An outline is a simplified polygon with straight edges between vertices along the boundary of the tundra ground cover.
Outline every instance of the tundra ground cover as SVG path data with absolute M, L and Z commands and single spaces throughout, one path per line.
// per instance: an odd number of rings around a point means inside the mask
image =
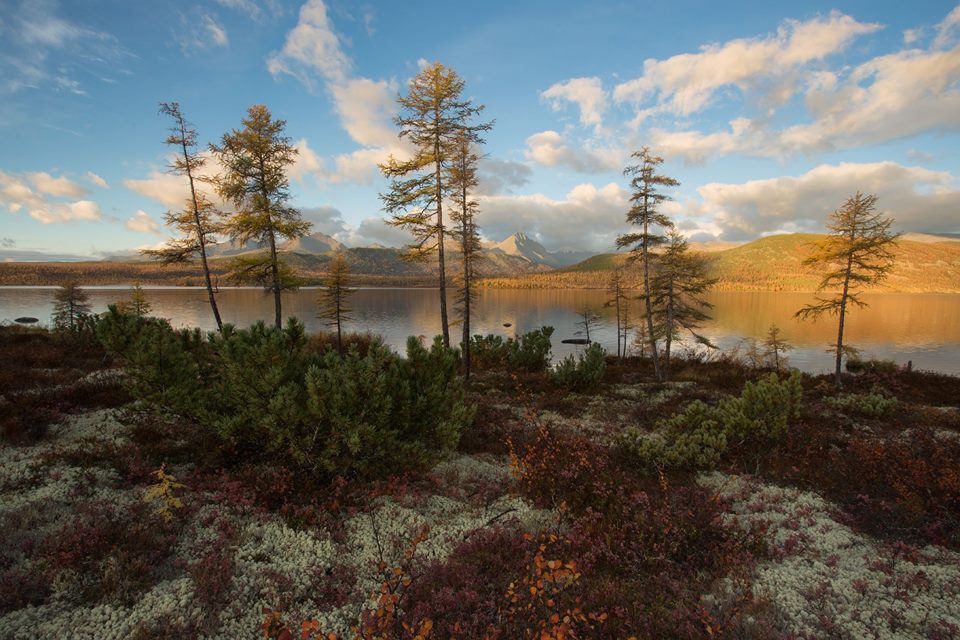
M 954 378 L 896 371 L 849 378 L 845 393 L 868 396 L 882 386 L 898 403 L 882 413 L 857 411 L 859 400 L 828 401 L 836 392 L 804 376 L 799 414 L 777 438 L 728 443 L 710 473 L 637 464 L 617 443 L 626 429 L 654 432 L 696 400 L 715 407 L 762 374 L 727 363 L 674 362 L 674 383 L 655 383 L 645 362 L 609 362 L 599 387 L 579 394 L 554 385 L 546 373 L 494 368 L 477 374 L 464 400 L 478 409 L 456 446 L 430 468 L 380 473 L 311 474 L 282 455 L 246 456 L 219 450 L 189 421 L 119 405 L 121 386 L 62 405 L 51 390 L 41 395 L 54 405 L 48 430 L 0 450 L 0 637 L 183 638 L 329 637 L 350 638 L 444 638 L 955 637 L 960 631 L 960 591 L 957 464 L 960 454 L 960 382 Z M 94 346 L 83 367 L 52 356 L 62 346 L 35 338 L 48 355 L 26 389 L 48 390 L 86 380 L 119 380 Z M 6 403 L 26 388 L 4 387 Z M 158 492 L 158 469 L 172 479 Z

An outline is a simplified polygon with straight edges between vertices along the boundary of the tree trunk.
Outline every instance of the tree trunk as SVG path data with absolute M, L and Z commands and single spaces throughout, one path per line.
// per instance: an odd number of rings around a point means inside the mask
M 668 290 L 667 323 L 667 331 L 665 339 L 665 359 L 664 366 L 665 374 L 670 371 L 670 365 L 672 338 L 674 327 L 674 306 L 673 297 L 674 293 L 672 283 Z
M 651 356 L 654 368 L 655 378 L 660 383 L 663 379 L 659 364 L 656 341 L 654 333 L 652 310 L 652 303 L 650 295 L 648 241 L 648 224 L 645 220 L 643 228 L 643 234 L 642 253 L 644 272 L 644 281 L 645 303 L 647 319 L 648 338 L 651 348 Z M 647 196 L 644 196 L 644 208 L 647 209 Z
M 435 142 L 435 171 L 437 192 L 436 196 L 437 208 L 437 234 L 439 258 L 439 291 L 443 345 L 449 348 L 450 344 L 446 299 L 444 234 L 442 203 L 443 198 L 439 138 Z
M 199 206 L 186 143 L 186 133 L 183 121 L 180 119 L 180 125 L 182 146 L 190 188 L 195 220 L 200 248 L 200 256 L 210 305 L 216 321 L 218 331 L 222 333 L 223 325 L 213 289 L 208 261 L 206 253 L 205 239 L 199 215 Z
M 282 329 L 281 288 L 275 237 L 272 227 L 268 233 L 271 255 L 271 268 L 273 285 L 272 286 L 275 304 L 275 325 L 277 329 Z
M 841 370 L 841 365 L 843 349 L 843 338 L 845 318 L 845 312 L 849 287 L 849 283 L 852 267 L 852 260 L 853 258 L 852 253 L 848 257 L 848 262 L 844 279 L 844 285 L 841 299 L 838 328 L 838 333 L 836 349 L 835 374 L 835 384 L 838 389 L 842 387 Z
M 621 322 L 620 303 L 621 299 L 619 282 L 616 287 L 615 295 L 616 305 L 616 316 L 617 338 L 617 355 L 618 359 L 622 359 L 621 344 Z

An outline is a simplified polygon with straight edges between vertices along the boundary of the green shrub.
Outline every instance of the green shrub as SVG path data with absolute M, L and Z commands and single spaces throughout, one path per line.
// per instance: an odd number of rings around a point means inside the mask
M 430 464 L 440 450 L 456 447 L 462 430 L 473 420 L 473 408 L 464 404 L 462 384 L 457 375 L 457 353 L 444 347 L 438 337 L 427 351 L 416 338 L 410 337 L 407 344 L 407 356 L 404 360 L 382 345 L 372 346 L 365 358 L 354 348 L 342 359 L 330 353 L 322 367 L 312 366 L 306 377 L 310 421 L 308 431 L 289 442 L 290 453 L 301 462 L 318 465 L 329 471 L 352 469 L 367 473 L 389 464 L 393 467 L 416 468 Z
M 682 412 L 657 424 L 657 432 L 650 435 L 635 427 L 627 429 L 620 438 L 619 446 L 648 468 L 658 466 L 703 469 L 715 467 L 729 447 L 772 442 L 784 438 L 792 421 L 798 418 L 802 399 L 801 375 L 795 370 L 788 378 L 781 380 L 774 372 L 756 382 L 747 382 L 740 397 L 723 399 L 714 407 L 697 400 L 693 402 Z
M 569 355 L 554 366 L 550 375 L 552 383 L 557 386 L 572 390 L 582 390 L 594 388 L 602 379 L 606 366 L 604 349 L 597 343 L 592 343 L 583 354 L 577 356 Z
M 846 370 L 852 373 L 866 373 L 891 374 L 899 372 L 901 368 L 897 363 L 891 360 L 868 359 L 864 360 L 858 357 L 853 357 L 846 360 L 845 366 Z
M 478 369 L 508 368 L 513 371 L 521 369 L 532 372 L 544 371 L 549 365 L 552 344 L 550 338 L 554 331 L 553 327 L 545 326 L 523 334 L 517 338 L 509 338 L 505 340 L 501 337 L 491 334 L 486 336 L 476 335 L 471 339 L 471 356 L 474 366 Z
M 882 417 L 893 411 L 897 406 L 898 402 L 895 397 L 889 397 L 875 391 L 868 394 L 845 394 L 824 398 L 823 402 L 829 408 L 842 413 L 851 413 L 871 417 Z
M 273 454 L 304 468 L 332 472 L 387 473 L 426 465 L 441 451 L 456 446 L 461 431 L 472 422 L 473 410 L 465 404 L 462 384 L 457 375 L 457 354 L 436 341 L 428 351 L 413 337 L 408 342 L 405 360 L 377 341 L 370 343 L 363 354 L 354 344 L 343 359 L 333 352 L 321 353 L 309 347 L 303 324 L 292 318 L 282 330 L 260 323 L 242 331 L 226 325 L 222 334 L 212 333 L 204 338 L 199 331 L 173 330 L 166 321 L 127 315 L 113 309 L 104 323 L 100 334 L 106 346 L 126 359 L 132 395 L 158 409 L 187 418 L 216 436 L 226 449 L 253 454 Z

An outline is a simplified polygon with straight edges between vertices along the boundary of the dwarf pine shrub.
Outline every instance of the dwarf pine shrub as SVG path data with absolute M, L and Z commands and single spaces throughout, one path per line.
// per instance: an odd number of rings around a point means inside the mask
M 407 358 L 402 358 L 377 341 L 364 354 L 352 347 L 343 359 L 335 352 L 322 353 L 309 347 L 303 324 L 292 317 L 281 330 L 261 322 L 241 331 L 225 324 L 223 334 L 172 329 L 166 321 L 127 315 L 113 309 L 100 330 L 105 346 L 126 359 L 131 394 L 152 408 L 188 419 L 217 438 L 226 449 L 254 455 L 273 454 L 302 467 L 325 472 L 383 473 L 426 465 L 441 451 L 455 446 L 463 429 L 473 420 L 473 409 L 465 404 L 462 384 L 457 374 L 457 353 L 436 342 L 427 350 L 413 337 L 407 344 Z
M 887 415 L 897 407 L 898 402 L 895 397 L 887 396 L 877 391 L 866 394 L 842 394 L 837 396 L 824 398 L 823 402 L 829 408 L 842 413 L 849 413 L 878 418 Z
M 649 434 L 635 427 L 627 429 L 620 438 L 620 447 L 647 467 L 660 466 L 705 469 L 715 467 L 729 447 L 777 441 L 785 436 L 791 422 L 798 418 L 802 399 L 801 375 L 796 370 L 787 378 L 782 380 L 774 372 L 756 382 L 747 382 L 740 397 L 723 399 L 715 407 L 698 400 L 688 405 L 684 411 L 668 419 L 659 421 L 656 432 Z
M 512 370 L 523 369 L 532 372 L 544 371 L 549 365 L 552 344 L 550 339 L 554 331 L 553 327 L 545 326 L 513 338 L 504 339 L 500 336 L 492 335 L 475 335 L 471 340 L 471 356 L 474 366 L 479 369 L 508 368 Z
M 583 354 L 576 356 L 570 354 L 554 366 L 550 373 L 551 380 L 555 386 L 577 391 L 594 388 L 601 380 L 606 367 L 605 352 L 602 346 L 597 343 L 592 343 Z

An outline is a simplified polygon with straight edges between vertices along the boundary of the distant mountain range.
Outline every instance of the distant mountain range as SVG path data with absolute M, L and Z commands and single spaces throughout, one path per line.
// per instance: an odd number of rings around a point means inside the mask
M 814 243 L 826 237 L 818 234 L 785 234 L 765 237 L 741 245 L 724 248 L 711 243 L 707 246 L 690 245 L 693 249 L 704 254 L 708 261 L 710 275 L 717 279 L 716 289 L 735 291 L 815 291 L 822 271 L 802 264 L 804 259 L 810 255 Z M 877 290 L 883 291 L 960 293 L 960 236 L 910 233 L 899 239 L 895 252 L 895 264 L 887 279 Z M 485 286 L 512 288 L 600 288 L 605 286 L 613 269 L 627 265 L 627 253 L 607 253 L 593 256 L 574 265 L 544 273 L 513 277 L 499 277 L 486 280 Z M 633 266 L 634 285 L 639 287 L 639 274 Z
M 591 254 L 574 252 L 548 252 L 540 243 L 521 232 L 484 247 L 478 269 L 484 286 L 512 288 L 604 288 L 613 269 L 627 264 L 627 253 Z M 717 279 L 717 290 L 776 291 L 814 291 L 821 273 L 801 263 L 810 254 L 813 244 L 825 236 L 813 234 L 774 235 L 740 245 L 728 243 L 691 243 L 691 248 L 707 256 L 711 275 Z M 349 248 L 328 234 L 316 233 L 281 245 L 286 261 L 310 284 L 321 283 L 335 254 L 342 251 L 357 284 L 375 286 L 435 286 L 438 269 L 437 260 L 407 261 L 401 249 L 378 246 Z M 0 262 L 0 285 L 49 285 L 74 280 L 88 285 L 123 284 L 137 281 L 153 284 L 200 284 L 199 271 L 195 265 L 162 266 L 127 255 L 110 260 L 77 262 L 46 261 Z M 880 290 L 912 292 L 960 292 L 960 236 L 910 233 L 898 240 L 895 266 Z M 253 244 L 241 247 L 219 246 L 213 250 L 212 269 L 223 285 L 231 257 L 263 249 Z M 447 273 L 452 279 L 461 269 L 462 259 L 451 243 L 447 252 Z

